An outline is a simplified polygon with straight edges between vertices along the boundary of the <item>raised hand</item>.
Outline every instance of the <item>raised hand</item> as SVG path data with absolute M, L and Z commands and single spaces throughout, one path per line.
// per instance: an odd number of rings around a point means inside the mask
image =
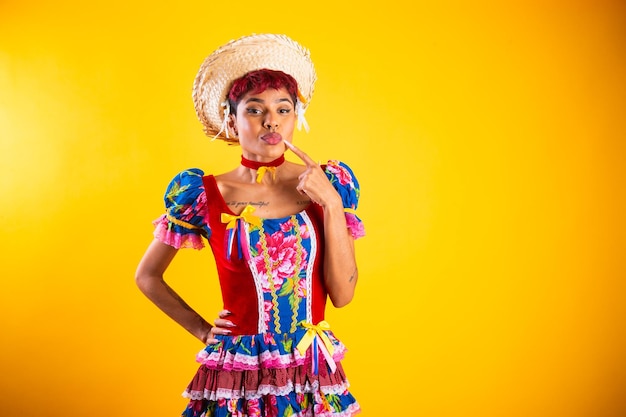
M 284 139 L 285 145 L 297 156 L 302 160 L 306 168 L 304 172 L 299 175 L 299 183 L 296 188 L 301 193 L 309 197 L 315 203 L 320 205 L 325 208 L 331 205 L 341 205 L 341 198 L 329 181 L 326 175 L 319 165 L 303 151 Z

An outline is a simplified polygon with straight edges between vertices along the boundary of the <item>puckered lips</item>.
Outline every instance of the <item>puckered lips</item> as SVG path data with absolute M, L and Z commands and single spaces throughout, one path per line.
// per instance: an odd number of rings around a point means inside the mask
M 279 133 L 273 132 L 261 136 L 261 140 L 262 140 L 271 145 L 275 145 L 279 143 L 282 139 L 282 137 Z

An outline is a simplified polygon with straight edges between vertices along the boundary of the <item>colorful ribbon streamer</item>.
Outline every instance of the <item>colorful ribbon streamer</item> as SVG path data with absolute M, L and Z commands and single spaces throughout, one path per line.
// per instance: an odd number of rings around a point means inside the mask
M 247 261 L 249 255 L 247 250 L 243 221 L 258 227 L 261 227 L 261 219 L 252 213 L 256 210 L 252 205 L 247 205 L 240 215 L 232 215 L 228 213 L 221 213 L 221 219 L 222 223 L 227 223 L 226 230 L 226 245 L 227 259 L 230 260 L 235 239 L 237 239 L 237 247 L 239 258 L 241 258 L 242 252 Z
M 330 330 L 330 326 L 326 321 L 322 321 L 315 325 L 301 321 L 300 325 L 308 330 L 307 331 L 296 347 L 302 356 L 306 355 L 307 348 L 312 347 L 313 370 L 316 375 L 318 374 L 318 365 L 319 361 L 318 354 L 318 350 L 321 351 L 332 373 L 334 373 L 337 366 L 332 356 L 334 353 L 334 347 L 331 341 L 326 334 L 325 331 Z

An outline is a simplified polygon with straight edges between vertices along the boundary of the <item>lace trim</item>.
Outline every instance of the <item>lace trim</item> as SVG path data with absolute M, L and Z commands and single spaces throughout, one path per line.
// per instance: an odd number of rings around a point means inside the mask
M 258 399 L 266 395 L 281 396 L 286 396 L 292 392 L 305 394 L 308 393 L 316 393 L 320 392 L 325 395 L 333 394 L 340 395 L 346 392 L 350 385 L 347 380 L 342 383 L 326 386 L 321 386 L 317 380 L 312 383 L 300 384 L 295 384 L 290 381 L 284 386 L 280 387 L 269 385 L 261 385 L 255 390 L 231 389 L 221 388 L 214 391 L 206 390 L 201 391 L 195 390 L 185 390 L 182 395 L 186 398 L 193 400 L 199 400 L 206 399 L 210 401 L 216 401 L 220 399 L 238 399 L 243 398 L 246 400 L 251 400 Z
M 353 238 L 357 239 L 365 236 L 365 230 L 362 221 L 354 213 L 346 211 L 345 214 L 347 226 Z
M 241 336 L 219 336 L 222 340 L 222 347 L 210 352 L 211 344 L 196 355 L 196 361 L 210 369 L 217 370 L 258 370 L 262 368 L 277 369 L 303 365 L 312 356 L 309 349 L 304 357 L 296 348 L 296 343 L 298 338 L 294 338 L 289 349 L 281 351 L 279 345 L 268 345 L 263 342 L 264 337 L 262 334 L 253 336 L 242 336 L 248 340 L 244 341 L 231 348 L 235 351 L 231 351 L 227 343 L 225 348 L 223 342 L 229 338 L 233 339 Z M 325 332 L 333 344 L 334 350 L 332 357 L 335 362 L 341 361 L 344 357 L 347 350 L 344 344 L 337 339 L 331 332 Z M 250 350 L 252 346 L 256 346 L 257 354 Z
M 246 248 L 247 246 L 249 252 L 248 257 L 248 265 L 251 271 L 256 292 L 258 301 L 257 304 L 258 316 L 257 329 L 258 333 L 263 333 L 268 330 L 265 324 L 264 317 L 264 305 L 263 301 L 264 299 L 262 286 L 258 269 L 257 270 L 256 265 L 253 261 L 251 251 L 250 232 L 250 228 L 247 222 L 244 226 L 246 243 Z M 262 219 L 261 222 L 262 225 Z
M 237 370 L 259 370 L 263 364 L 262 368 L 287 368 L 295 365 L 299 366 L 304 364 L 304 358 L 296 351 L 292 354 L 281 354 L 276 351 L 272 352 L 267 351 L 255 356 L 246 356 L 239 353 L 233 354 L 228 352 L 223 356 L 216 352 L 202 357 L 202 354 L 207 352 L 202 350 L 198 356 L 198 362 L 210 369 Z
M 204 242 L 201 236 L 195 232 L 185 233 L 183 234 L 172 231 L 169 226 L 170 222 L 168 220 L 166 215 L 163 215 L 152 223 L 155 227 L 152 235 L 159 241 L 177 249 L 186 248 L 201 249 L 205 247 Z

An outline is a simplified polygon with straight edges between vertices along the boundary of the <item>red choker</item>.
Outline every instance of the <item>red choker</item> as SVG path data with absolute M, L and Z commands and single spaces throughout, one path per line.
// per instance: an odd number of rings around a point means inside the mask
M 262 167 L 277 167 L 284 163 L 285 159 L 284 154 L 278 158 L 272 161 L 268 162 L 259 162 L 250 160 L 246 158 L 242 155 L 241 158 L 241 164 L 245 167 L 257 170 Z
M 272 174 L 272 178 L 275 179 L 276 177 L 276 167 L 277 167 L 284 163 L 285 159 L 284 154 L 278 158 L 272 161 L 266 163 L 262 162 L 253 161 L 246 158 L 242 155 L 241 158 L 241 164 L 245 167 L 257 170 L 256 182 L 261 184 L 265 172 L 270 171 Z

